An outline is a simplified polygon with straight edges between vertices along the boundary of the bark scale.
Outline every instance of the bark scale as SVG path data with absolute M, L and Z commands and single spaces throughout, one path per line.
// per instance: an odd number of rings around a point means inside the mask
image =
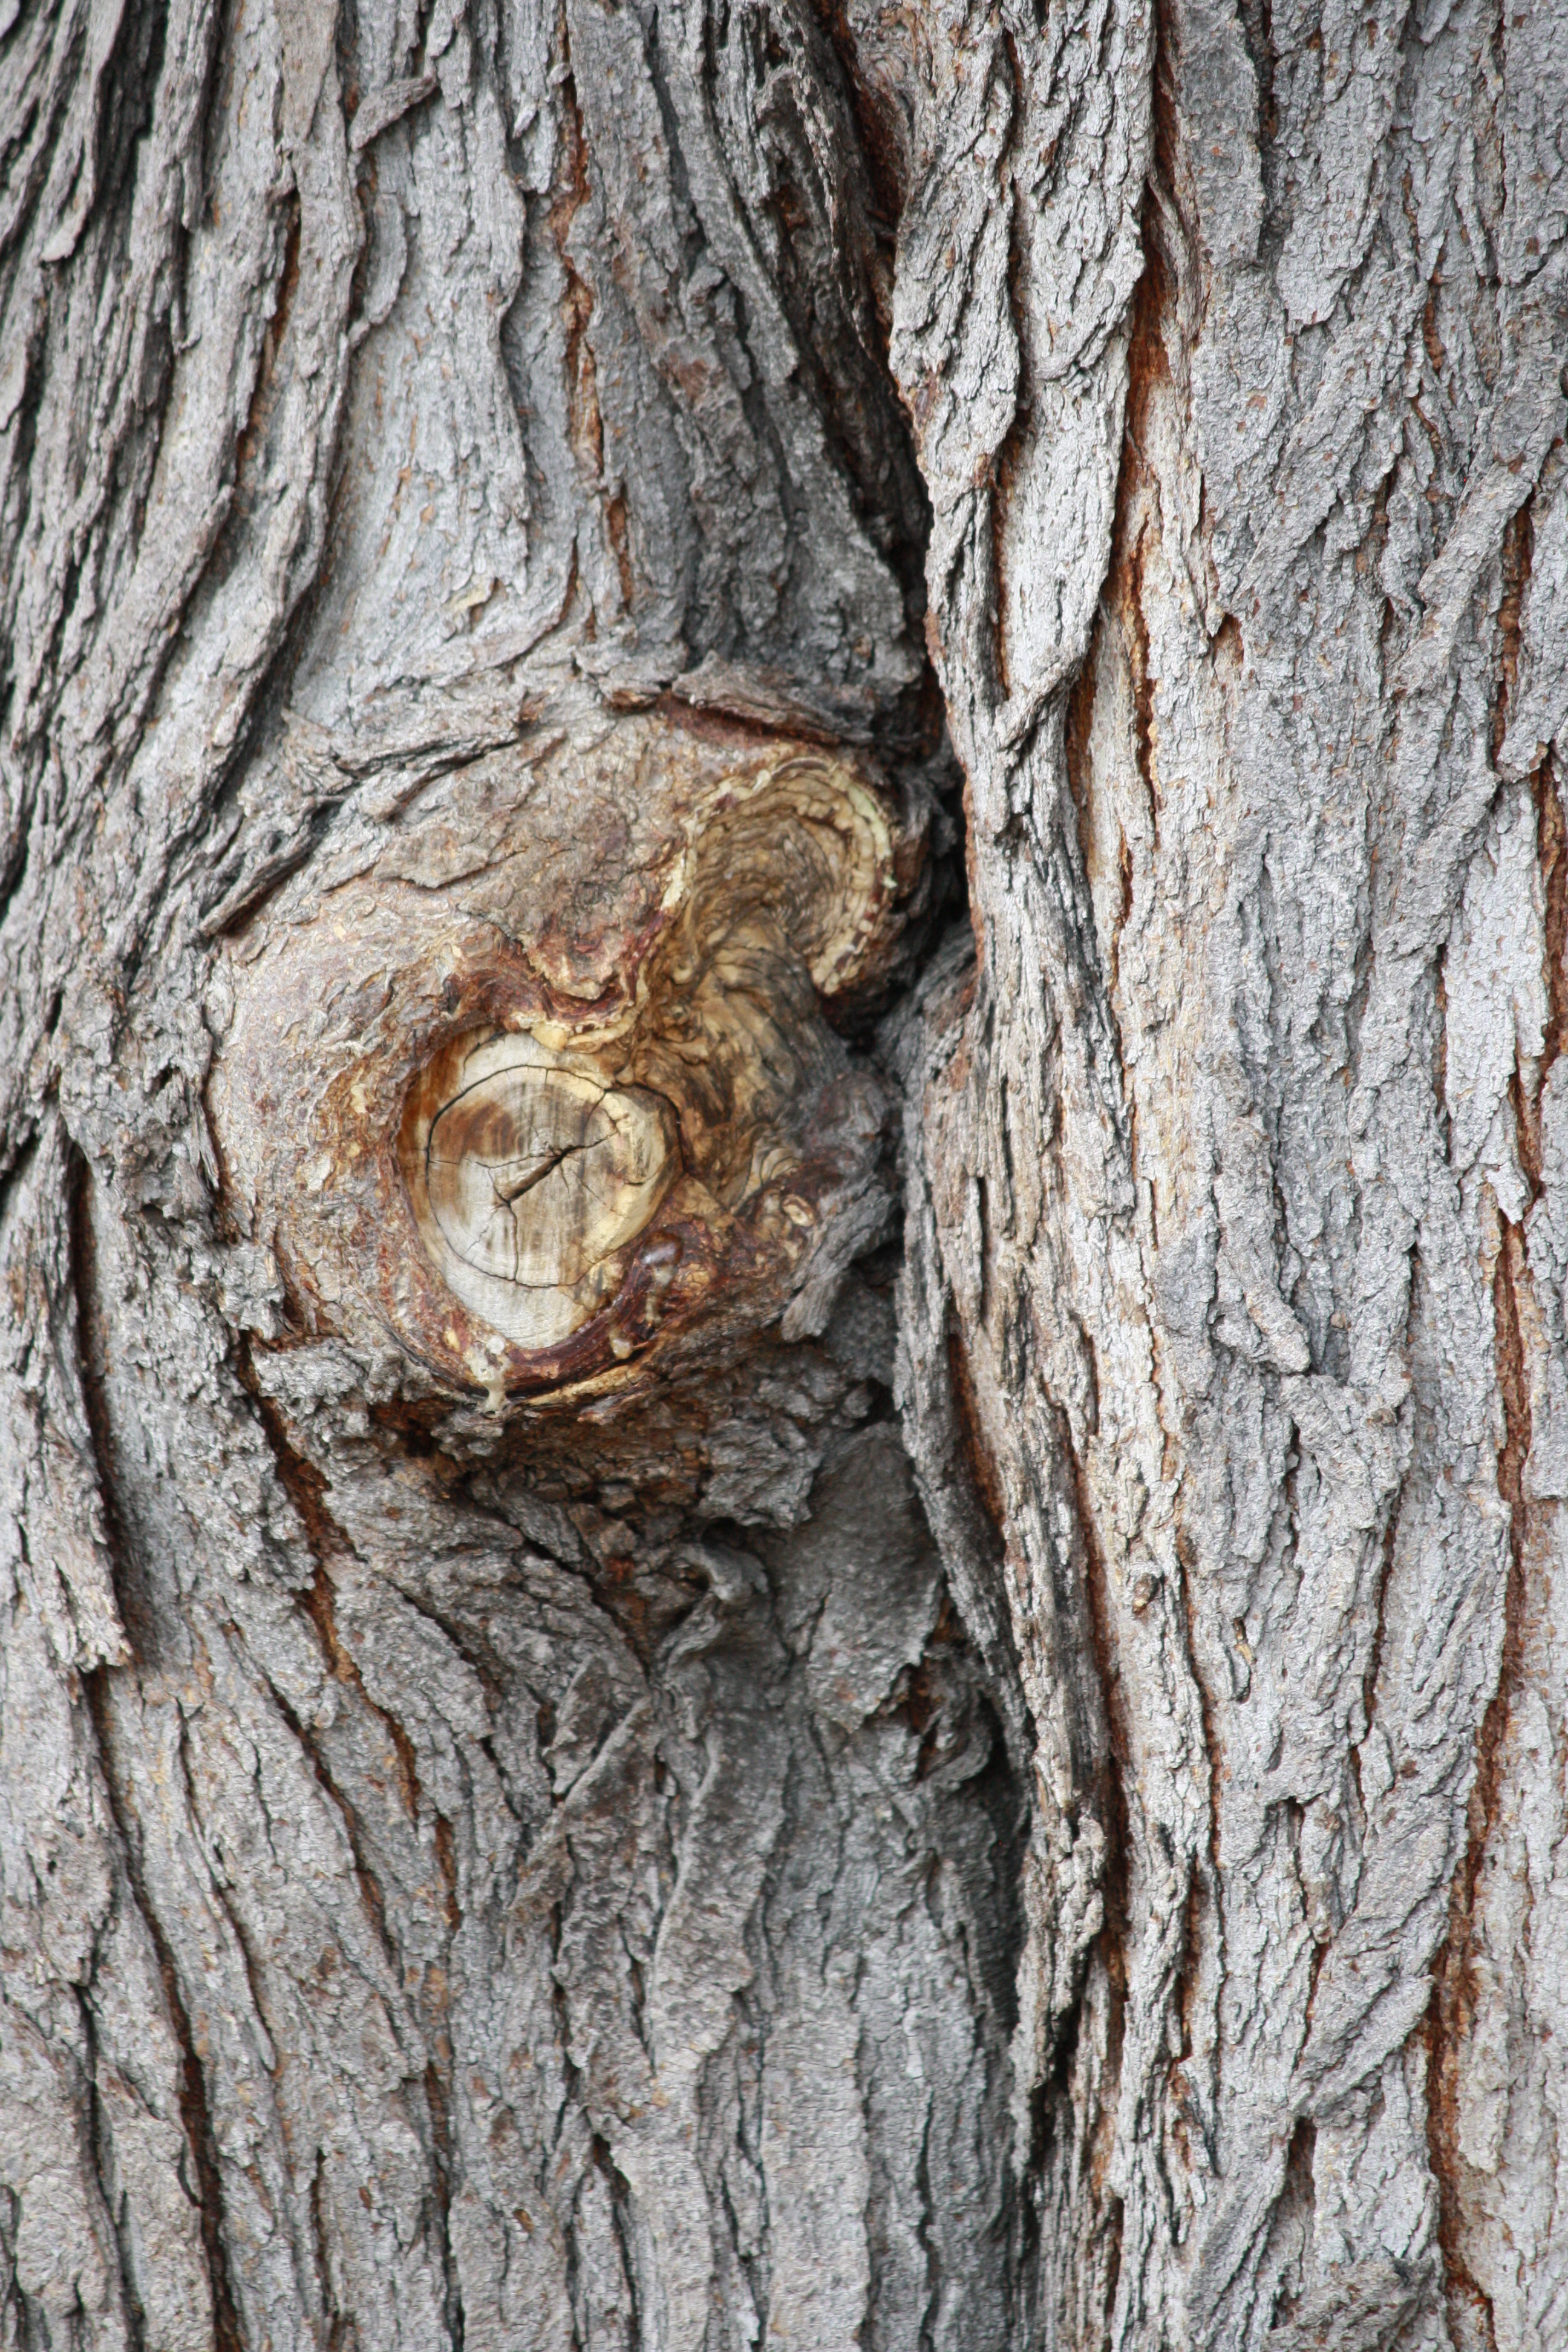
M 1557 773 L 1568 694 L 1566 26 L 1476 6 L 914 9 L 374 1 L 352 8 L 0 5 L 0 2342 L 19 2347 L 1543 2347 L 1568 2329 L 1560 2186 L 1565 1662 L 1556 1624 L 1568 1441 L 1568 1141 L 1562 1079 L 1568 853 Z

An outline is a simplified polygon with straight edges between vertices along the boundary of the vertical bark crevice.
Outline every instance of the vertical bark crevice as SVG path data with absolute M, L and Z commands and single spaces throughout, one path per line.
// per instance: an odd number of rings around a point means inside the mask
M 395 1760 L 395 1784 L 406 1821 L 416 1830 L 426 1814 L 416 1751 L 405 1726 L 366 1690 L 360 1666 L 338 1626 L 331 1563 L 353 1557 L 352 1540 L 326 1507 L 327 1477 L 290 1440 L 284 1417 L 258 1381 L 251 1351 L 244 1347 L 237 1359 L 241 1382 L 256 1411 L 285 1492 L 299 1515 L 313 1565 L 310 1581 L 298 1595 L 302 1613 L 311 1627 L 329 1673 L 385 1732 Z M 349 1790 L 334 1774 L 321 1741 L 276 1683 L 268 1679 L 269 1696 L 308 1764 L 310 1773 L 342 1822 L 363 1910 L 380 1948 L 395 1977 L 403 1978 L 410 1962 L 395 1913 L 389 1912 L 387 1891 L 372 1863 L 367 1828 Z M 458 1926 L 450 1825 L 437 1813 L 432 1827 L 445 1885 L 447 1927 Z M 328 2273 L 321 2272 L 323 2294 L 328 2294 Z
M 1101 1935 L 1115 1959 L 1107 1961 L 1113 1974 L 1125 1976 L 1124 1952 L 1131 1846 L 1125 1782 L 1134 1769 L 1134 1756 L 1116 1652 L 1114 1624 L 1107 1561 L 1084 1467 L 1074 1442 L 1068 1414 L 1057 1408 L 1058 1440 L 1068 1465 L 1082 1553 L 1088 1624 L 1108 1736 L 1093 1793 L 1106 1831 L 1100 1885 L 1106 1920 Z M 1113 2097 L 1117 2085 L 1114 2074 L 1108 2074 Z
M 424 2076 L 425 2105 L 430 2128 L 435 2207 L 435 2234 L 445 2286 L 445 2315 L 452 2352 L 463 2352 L 466 2331 L 461 2287 L 452 2239 L 451 2220 L 454 2157 L 450 2112 L 450 2085 L 434 2057 L 427 2065 Z M 444 2053 L 449 2067 L 450 2050 Z
M 1541 1053 L 1530 1068 L 1517 1062 L 1509 1082 L 1520 1160 L 1534 1201 L 1542 1198 L 1545 1188 L 1542 1162 L 1542 1105 L 1547 1084 L 1568 1034 L 1568 831 L 1552 758 L 1549 755 L 1531 774 L 1530 785 L 1536 818 L 1536 853 L 1542 898 L 1546 1017 L 1542 1026 Z
M 229 2275 L 225 2200 L 205 2077 L 173 1950 L 141 1877 L 134 1806 L 116 1777 L 110 1678 L 112 1670 L 100 1667 L 82 1680 L 94 1727 L 105 1791 L 119 1834 L 120 1856 L 130 1891 L 153 1944 L 167 2015 L 180 2059 L 179 2114 L 195 2175 L 186 2184 L 196 2203 L 212 2307 L 215 2352 L 249 2352 Z
M 126 2318 L 131 2352 L 147 2352 L 146 2318 L 138 2293 L 123 2197 L 116 2195 L 99 2079 L 100 2058 L 98 2032 L 91 2003 L 92 1980 L 79 1990 L 77 2004 L 82 2039 L 86 2095 L 85 2132 L 96 2185 L 112 2232 L 118 2258 L 119 2287 Z
M 139 1663 L 154 1663 L 158 1654 L 158 1631 L 147 1583 L 121 1517 L 110 1417 L 104 1391 L 103 1314 L 97 1277 L 91 1197 L 92 1178 L 84 1155 L 73 1150 L 67 1164 L 70 1283 L 74 1313 L 76 1362 L 115 1601 L 132 1655 Z
M 1438 2198 L 1440 2245 L 1448 2295 L 1473 2314 L 1489 2352 L 1499 2350 L 1494 2306 L 1466 2260 L 1466 2170 L 1459 2118 L 1460 2073 L 1465 2045 L 1474 2032 L 1479 2003 L 1476 1978 L 1479 1894 L 1481 1874 L 1505 1794 L 1511 1709 L 1523 1676 L 1530 1600 L 1527 1559 L 1528 1505 L 1524 1482 L 1531 1444 L 1531 1417 L 1519 1312 L 1518 1286 L 1528 1276 L 1524 1235 L 1518 1226 L 1500 1222 L 1493 1281 L 1496 1364 L 1503 1428 L 1497 1461 L 1497 1487 L 1509 1514 L 1509 1563 L 1499 1675 L 1480 1726 L 1463 1853 L 1452 1883 L 1447 1933 L 1436 1958 L 1426 2033 L 1429 2074 L 1428 2139 Z

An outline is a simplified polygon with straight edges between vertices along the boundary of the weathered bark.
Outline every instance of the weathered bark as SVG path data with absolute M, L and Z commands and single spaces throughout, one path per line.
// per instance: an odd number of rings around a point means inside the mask
M 1568 845 L 1557 771 L 1568 715 L 1568 24 L 1458 4 L 1358 15 L 1075 0 L 1058 10 L 439 0 L 434 7 L 0 0 L 0 2345 L 21 2347 L 1540 2347 L 1568 2336 L 1560 2147 L 1568 1985 L 1560 1501 L 1568 1490 Z

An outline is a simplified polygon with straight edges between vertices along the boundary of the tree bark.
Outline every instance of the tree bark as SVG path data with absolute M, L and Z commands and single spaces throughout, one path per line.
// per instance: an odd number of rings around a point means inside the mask
M 1558 771 L 1568 716 L 1568 21 L 1459 0 L 1363 12 L 1066 0 L 1062 7 L 408 0 L 0 0 L 0 2347 L 734 2352 L 1549 2352 L 1568 2336 L 1568 1723 L 1561 1507 L 1568 1490 L 1568 845 Z

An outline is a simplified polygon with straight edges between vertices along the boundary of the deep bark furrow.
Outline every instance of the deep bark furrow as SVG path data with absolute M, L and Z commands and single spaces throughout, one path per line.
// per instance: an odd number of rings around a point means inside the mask
M 112 1776 L 112 1729 L 101 1671 L 87 1679 L 86 1688 L 97 1736 L 97 1752 L 110 1807 L 120 1835 L 127 1888 L 153 1943 L 166 2014 L 176 2042 L 180 2070 L 180 2116 L 191 2167 L 212 2308 L 214 2352 L 237 2352 L 247 2341 L 240 2326 L 229 2279 L 223 2195 L 203 2070 L 173 1952 L 140 1879 L 134 1815 Z

